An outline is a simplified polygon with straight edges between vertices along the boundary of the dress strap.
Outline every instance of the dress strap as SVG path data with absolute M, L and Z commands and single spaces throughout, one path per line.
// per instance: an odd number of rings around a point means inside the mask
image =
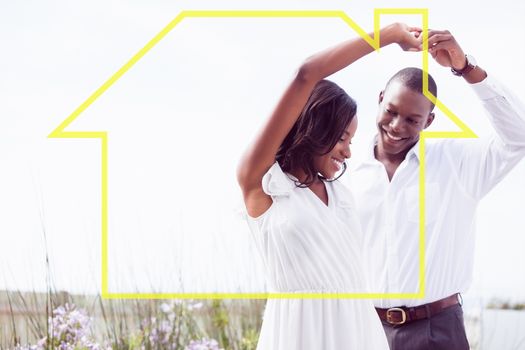
M 336 202 L 339 207 L 346 208 L 350 208 L 355 209 L 356 205 L 355 204 L 355 200 L 350 190 L 338 180 L 331 182 L 332 186 L 333 184 L 333 189 L 336 195 Z

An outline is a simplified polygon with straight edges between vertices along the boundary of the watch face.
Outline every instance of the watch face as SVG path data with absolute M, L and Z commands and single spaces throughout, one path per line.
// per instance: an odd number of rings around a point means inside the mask
M 476 67 L 477 65 L 476 59 L 471 55 L 467 54 L 466 57 L 467 61 L 467 65 L 471 66 Z

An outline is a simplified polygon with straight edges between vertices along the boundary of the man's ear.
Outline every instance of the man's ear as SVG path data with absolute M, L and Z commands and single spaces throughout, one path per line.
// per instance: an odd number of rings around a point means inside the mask
M 378 102 L 379 105 L 383 100 L 384 96 L 384 90 L 380 91 Z
M 432 123 L 434 119 L 435 115 L 433 112 L 429 114 L 425 127 L 424 127 L 425 129 L 429 127 Z

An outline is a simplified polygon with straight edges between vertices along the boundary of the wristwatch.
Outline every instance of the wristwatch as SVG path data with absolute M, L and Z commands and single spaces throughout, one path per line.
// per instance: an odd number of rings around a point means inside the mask
M 457 70 L 451 67 L 451 71 L 454 75 L 458 76 L 462 76 L 468 73 L 474 69 L 477 65 L 477 63 L 475 59 L 472 55 L 467 54 L 465 55 L 466 59 L 466 65 L 463 69 Z

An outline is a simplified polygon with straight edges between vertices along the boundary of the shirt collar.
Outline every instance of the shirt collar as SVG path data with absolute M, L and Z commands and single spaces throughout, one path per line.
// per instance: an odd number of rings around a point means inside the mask
M 361 162 L 356 167 L 356 169 L 367 166 L 371 166 L 376 165 L 381 163 L 375 158 L 375 154 L 374 150 L 377 143 L 377 139 L 378 135 L 376 134 L 372 139 L 367 149 L 365 156 Z M 413 158 L 419 162 L 420 162 L 419 155 L 419 145 L 420 139 L 413 147 L 412 145 L 411 149 L 407 153 L 405 159 L 409 160 Z

